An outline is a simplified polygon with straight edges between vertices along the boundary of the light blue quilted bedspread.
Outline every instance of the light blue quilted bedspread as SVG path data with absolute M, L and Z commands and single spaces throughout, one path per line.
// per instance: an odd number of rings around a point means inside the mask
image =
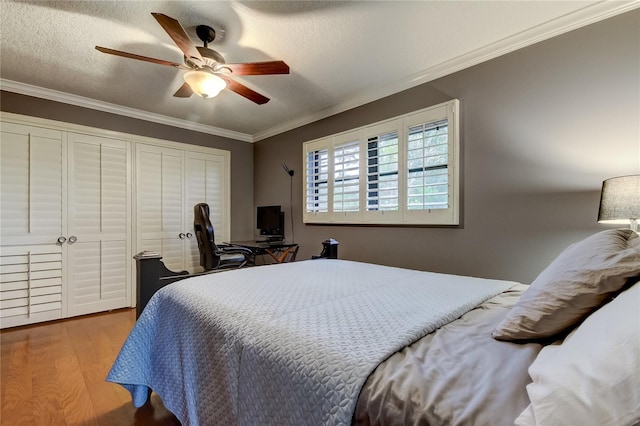
M 131 392 L 135 407 L 143 405 L 148 397 L 149 388 L 159 394 L 165 405 L 185 425 L 350 425 L 359 392 L 369 374 L 390 355 L 515 284 L 510 282 L 423 272 L 348 261 L 325 259 L 251 268 L 200 276 L 174 283 L 160 290 L 148 304 L 122 348 L 106 380 L 121 384 Z

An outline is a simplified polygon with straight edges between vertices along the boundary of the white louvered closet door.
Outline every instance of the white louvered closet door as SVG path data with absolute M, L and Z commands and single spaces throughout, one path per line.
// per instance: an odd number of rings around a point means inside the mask
M 66 143 L 60 131 L 3 122 L 0 138 L 0 326 L 7 327 L 63 317 L 64 279 L 63 254 L 65 247 L 56 241 L 66 235 L 66 222 L 64 218 L 66 206 L 65 192 L 66 182 Z
M 186 177 L 185 218 L 186 222 L 185 227 L 190 229 L 191 236 L 186 242 L 189 243 L 186 269 L 192 272 L 199 272 L 203 270 L 200 264 L 200 258 L 197 240 L 193 234 L 194 208 L 196 204 L 204 202 L 210 206 L 210 219 L 214 229 L 215 242 L 219 244 L 230 240 L 229 217 L 230 194 L 228 190 L 230 173 L 226 159 L 223 155 L 208 154 L 186 151 L 185 156 L 186 167 L 185 172 Z
M 188 230 L 184 228 L 183 211 L 184 201 L 183 190 L 184 152 L 180 150 L 143 144 L 136 144 L 136 151 L 137 225 L 138 233 L 137 243 L 138 251 L 147 250 L 158 252 L 162 255 L 164 264 L 170 269 L 176 271 L 184 270 L 186 266 L 185 243 Z
M 67 242 L 68 258 L 68 314 L 72 316 L 130 306 L 131 278 L 130 274 L 131 260 L 131 174 L 129 145 L 126 141 L 80 134 L 68 133 L 68 238 Z

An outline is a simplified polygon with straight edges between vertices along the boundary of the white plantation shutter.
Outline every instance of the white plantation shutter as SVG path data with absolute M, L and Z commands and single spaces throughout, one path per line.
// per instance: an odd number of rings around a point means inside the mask
M 398 132 L 395 131 L 367 138 L 367 211 L 391 211 L 398 210 L 399 206 L 399 170 L 398 151 L 399 147 L 398 136 Z
M 407 167 L 408 171 L 407 188 L 407 208 L 412 210 L 444 209 L 449 206 L 448 181 L 448 124 L 446 119 L 410 127 L 408 131 L 408 143 L 407 150 L 408 154 Z
M 193 231 L 193 204 L 204 201 L 210 204 L 217 235 L 224 240 L 229 238 L 229 209 L 230 153 L 225 151 L 144 138 L 64 123 L 2 112 L 0 135 L 0 328 L 9 327 L 128 306 L 135 302 L 132 287 L 132 251 L 153 250 L 159 252 L 170 269 L 182 270 L 191 253 L 197 253 L 197 242 L 181 239 L 180 234 Z M 133 214 L 136 214 L 136 240 L 132 235 Z M 138 197 L 134 206 L 133 193 Z
M 307 146 L 309 148 L 305 153 L 305 214 L 327 213 L 329 209 L 329 150 L 327 146 L 323 146 L 324 140 L 319 143 Z
M 51 244 L 49 245 L 19 246 L 3 247 L 0 253 L 0 321 L 3 327 L 24 323 L 24 318 L 31 319 L 35 321 L 62 318 L 63 284 L 63 277 L 62 249 L 60 245 Z
M 62 190 L 66 184 L 66 163 L 63 154 L 66 149 L 66 144 L 60 131 L 46 129 L 9 123 L 2 123 L 2 134 L 0 148 L 0 195 L 1 215 L 0 220 L 2 224 L 0 237 L 3 245 L 22 244 L 55 243 L 58 237 L 64 235 L 63 210 L 66 201 Z
M 199 264 L 200 254 L 196 238 L 193 234 L 194 208 L 196 204 L 204 202 L 208 204 L 210 209 L 210 219 L 214 228 L 215 241 L 219 244 L 230 240 L 230 228 L 229 211 L 230 195 L 228 190 L 230 173 L 226 159 L 223 155 L 211 154 L 206 154 L 198 152 L 186 152 L 186 178 L 185 229 L 192 234 L 187 240 L 189 245 L 188 252 L 186 270 L 199 272 L 203 269 Z
M 131 247 L 130 211 L 131 201 L 130 149 L 127 141 L 87 135 L 68 133 L 69 212 L 68 235 L 76 237 L 76 241 L 67 240 L 69 280 L 69 315 L 77 315 L 128 306 L 130 302 L 130 277 Z
M 74 234 L 96 234 L 102 232 L 108 233 L 113 232 L 125 235 L 127 229 L 128 207 L 128 147 L 127 142 L 70 134 L 69 141 L 72 146 L 72 178 L 70 196 L 73 201 L 74 207 L 70 213 L 73 224 Z
M 458 100 L 443 104 L 407 115 L 404 120 L 406 152 L 405 168 L 407 174 L 405 179 L 404 220 L 409 223 L 421 223 L 443 225 L 455 225 L 459 223 L 459 120 L 458 116 L 459 106 Z
M 138 204 L 137 208 L 139 236 L 138 249 L 154 251 L 160 253 L 167 268 L 178 271 L 183 269 L 184 261 L 183 241 L 178 238 L 179 234 L 184 232 L 183 213 L 184 200 L 183 196 L 184 180 L 183 176 L 184 160 L 184 154 L 181 150 L 150 145 L 136 144 L 137 180 L 137 194 Z
M 127 256 L 130 251 L 126 241 L 80 241 L 73 244 L 73 249 L 69 250 L 70 277 L 71 281 L 69 311 L 70 315 L 76 315 L 129 306 L 129 298 L 127 283 L 129 278 L 126 272 L 129 260 Z
M 458 121 L 459 101 L 448 102 L 398 117 L 304 144 L 305 166 L 305 213 L 303 218 L 305 223 L 344 223 L 452 225 L 458 224 L 459 182 L 459 142 Z M 331 194 L 331 199 L 327 200 L 327 194 Z
M 0 245 L 0 326 L 6 327 L 39 321 L 63 318 L 64 278 L 63 247 L 55 242 L 60 237 L 66 235 L 66 222 L 63 218 L 66 205 L 66 141 L 60 131 L 12 123 L 3 122 L 1 127 L 0 148 Z
M 160 253 L 166 266 L 171 270 L 196 272 L 202 270 L 199 264 L 199 251 L 193 228 L 195 204 L 206 202 L 210 208 L 210 218 L 214 227 L 216 243 L 221 243 L 230 239 L 230 154 L 226 151 L 211 149 L 201 150 L 184 150 L 138 143 L 136 147 L 138 206 L 138 241 L 137 250 L 148 250 Z
M 183 221 L 183 209 L 182 205 L 184 197 L 183 196 L 182 175 L 183 171 L 182 164 L 183 160 L 177 161 L 171 156 L 163 155 L 161 168 L 162 172 L 162 229 L 166 231 L 178 233 L 184 230 Z
M 359 211 L 359 202 L 360 184 L 359 178 L 360 170 L 359 141 L 355 140 L 337 145 L 333 147 L 334 159 L 333 182 L 333 212 L 355 212 Z
M 204 202 L 210 206 L 210 219 L 215 230 L 215 238 L 217 243 L 230 240 L 229 221 L 227 215 L 229 195 L 225 189 L 229 174 L 223 156 L 187 152 L 186 165 L 186 204 L 185 208 L 188 226 L 193 227 L 193 209 L 196 204 Z

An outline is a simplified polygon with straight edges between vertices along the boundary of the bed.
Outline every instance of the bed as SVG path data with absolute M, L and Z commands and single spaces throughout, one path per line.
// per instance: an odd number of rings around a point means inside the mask
M 606 230 L 567 248 L 530 286 L 514 282 L 432 273 L 342 260 L 324 259 L 242 269 L 188 278 L 163 287 L 150 298 L 106 379 L 128 389 L 137 408 L 146 402 L 152 390 L 159 394 L 167 408 L 185 425 L 252 425 L 427 424 L 494 425 L 565 424 L 575 424 L 577 411 L 588 423 L 633 425 L 640 422 L 640 316 L 640 286 L 635 284 L 640 276 L 640 245 L 636 234 L 626 230 Z M 595 337 L 605 346 L 601 354 L 583 346 Z M 604 375 L 600 363 L 606 363 L 615 347 L 617 363 L 607 362 Z M 586 350 L 595 353 L 587 361 L 575 359 Z M 611 330 L 613 320 L 626 325 Z

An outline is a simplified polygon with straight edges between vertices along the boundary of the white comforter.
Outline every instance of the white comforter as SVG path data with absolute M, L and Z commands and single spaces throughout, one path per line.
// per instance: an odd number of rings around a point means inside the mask
M 160 395 L 166 407 L 174 413 L 184 425 L 331 425 L 350 424 L 359 392 L 365 380 L 378 364 L 403 347 L 462 315 L 479 304 L 514 285 L 510 282 L 422 272 L 347 261 L 324 259 L 252 268 L 201 276 L 177 282 L 159 291 L 148 304 L 124 345 L 106 380 L 124 385 L 132 394 L 134 405 L 141 406 L 148 399 L 149 387 Z

